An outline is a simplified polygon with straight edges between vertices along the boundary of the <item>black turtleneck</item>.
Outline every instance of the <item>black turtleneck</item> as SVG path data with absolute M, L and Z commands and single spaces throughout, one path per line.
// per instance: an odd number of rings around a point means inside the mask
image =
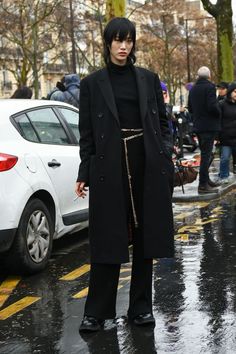
M 121 128 L 134 128 L 132 129 L 142 128 L 139 105 L 137 85 L 135 75 L 134 68 L 132 64 L 128 64 L 124 66 L 117 65 L 111 62 L 108 65 L 108 69 L 111 83 L 119 117 L 120 123 Z

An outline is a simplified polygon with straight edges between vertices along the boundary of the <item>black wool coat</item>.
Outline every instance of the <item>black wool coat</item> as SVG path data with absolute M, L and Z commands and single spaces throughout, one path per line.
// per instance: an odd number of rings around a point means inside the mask
M 80 118 L 79 123 L 80 137 L 80 152 L 81 160 L 77 181 L 85 182 L 89 187 L 89 232 L 91 256 L 91 263 L 114 264 L 129 262 L 128 241 L 128 234 L 124 203 L 122 175 L 121 150 L 122 145 L 120 123 L 109 77 L 108 70 L 104 68 L 88 76 L 81 81 L 80 102 Z M 174 169 L 171 157 L 172 145 L 159 78 L 153 73 L 145 69 L 134 67 L 136 78 L 144 136 L 145 161 L 144 190 L 139 192 L 143 194 L 143 216 L 144 254 L 145 258 L 173 257 L 174 253 L 172 199 Z
M 198 133 L 211 132 L 216 132 L 220 131 L 221 125 L 220 117 L 220 112 L 219 103 L 216 96 L 216 89 L 214 84 L 208 80 L 204 78 L 199 78 L 189 92 L 188 107 L 189 112 L 192 114 L 193 122 L 193 128 L 194 132 Z
M 225 100 L 221 101 L 220 106 L 222 114 L 222 126 L 221 131 L 219 137 L 220 144 L 223 146 L 232 146 L 236 147 L 236 103 L 231 101 L 227 98 Z

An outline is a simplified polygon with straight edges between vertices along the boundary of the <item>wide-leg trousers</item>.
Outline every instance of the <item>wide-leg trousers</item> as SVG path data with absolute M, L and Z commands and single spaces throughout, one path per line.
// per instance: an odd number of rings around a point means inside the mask
M 144 252 L 143 223 L 143 200 L 144 178 L 145 157 L 144 153 L 143 136 L 132 139 L 127 143 L 128 159 L 131 178 L 132 192 L 136 216 L 138 223 L 138 228 L 134 224 L 134 211 L 131 204 L 131 195 L 127 172 L 126 157 L 126 152 L 124 146 L 122 153 L 122 160 L 123 182 L 125 199 L 125 203 L 124 207 L 126 211 L 127 219 L 127 227 L 131 228 L 131 241 L 133 245 L 132 270 L 129 298 L 128 316 L 131 319 L 140 314 L 152 313 L 152 259 L 144 259 Z M 104 264 L 92 263 L 90 271 L 89 289 L 86 301 L 84 315 L 91 316 L 101 319 L 108 319 L 115 318 L 116 314 L 116 301 L 120 270 L 120 264 Z M 127 132 L 125 136 L 130 135 Z

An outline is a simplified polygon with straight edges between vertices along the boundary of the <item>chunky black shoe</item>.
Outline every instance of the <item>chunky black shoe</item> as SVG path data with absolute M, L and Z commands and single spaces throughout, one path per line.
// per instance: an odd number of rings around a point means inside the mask
M 95 332 L 101 330 L 104 324 L 104 320 L 100 320 L 95 318 L 95 317 L 88 316 L 84 316 L 84 317 L 79 328 L 79 332 L 87 333 L 91 332 Z
M 234 164 L 233 167 L 233 174 L 236 174 L 236 164 Z
M 204 194 L 217 193 L 218 191 L 218 189 L 210 186 L 211 185 L 207 184 L 203 186 L 199 185 L 198 189 L 198 193 L 200 194 Z
M 153 325 L 155 324 L 155 320 L 152 314 L 150 313 L 145 313 L 147 314 L 142 314 L 138 315 L 132 319 L 132 321 L 135 325 L 140 326 L 144 326 Z
M 208 185 L 211 187 L 216 188 L 214 187 L 218 187 L 222 184 L 218 181 L 213 181 L 209 179 L 208 181 Z

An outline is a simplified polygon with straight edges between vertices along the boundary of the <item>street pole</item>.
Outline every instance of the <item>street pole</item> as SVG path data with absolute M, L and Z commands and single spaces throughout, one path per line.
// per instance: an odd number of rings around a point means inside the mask
M 187 81 L 190 82 L 191 82 L 190 64 L 190 60 L 189 45 L 189 41 L 188 24 L 188 19 L 185 19 L 185 23 L 186 39 L 186 46 L 187 62 Z
M 37 21 L 36 16 L 33 16 L 33 21 L 34 21 L 32 25 L 33 46 L 33 69 L 34 87 L 34 97 L 37 99 L 39 96 L 39 84 L 38 67 L 37 63 L 38 57 L 37 55 L 38 51 L 38 37 L 37 39 L 38 34 Z
M 72 1 L 74 0 L 69 0 L 70 16 L 70 33 L 72 49 L 71 58 L 71 64 L 72 72 L 75 73 L 76 73 L 76 50 L 74 34 L 74 18 L 73 9 L 73 5 Z

